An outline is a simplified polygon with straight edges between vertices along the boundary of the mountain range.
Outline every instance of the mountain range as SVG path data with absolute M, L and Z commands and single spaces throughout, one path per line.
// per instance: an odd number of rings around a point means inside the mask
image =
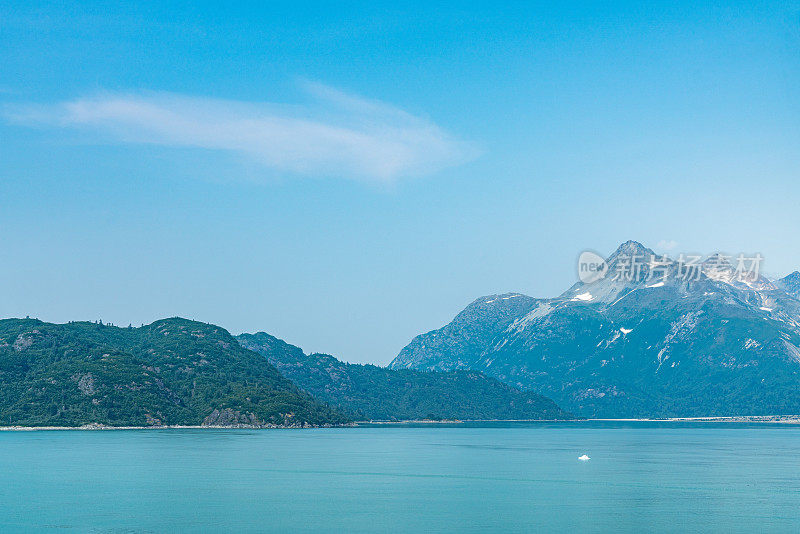
M 534 298 L 518 293 L 485 296 L 473 301 L 446 326 L 414 338 L 386 368 L 345 363 L 327 354 L 309 354 L 266 333 L 232 335 L 221 327 L 178 318 L 166 319 L 134 329 L 87 322 L 52 324 L 33 319 L 0 319 L 0 425 L 45 426 L 78 426 L 94 423 L 113 426 L 158 426 L 167 425 L 287 427 L 338 425 L 358 420 L 455 419 L 560 419 L 572 417 L 669 417 L 800 414 L 800 271 L 774 281 L 735 266 L 721 253 L 690 263 L 658 255 L 635 241 L 625 242 L 604 261 L 598 276 L 578 282 L 556 298 Z
M 473 302 L 444 327 L 415 337 L 389 365 L 393 369 L 480 371 L 517 387 L 546 395 L 565 409 L 586 417 L 646 417 L 799 414 L 800 406 L 800 272 L 774 281 L 732 264 L 731 259 L 719 253 L 692 264 L 661 256 L 637 242 L 627 241 L 605 260 L 604 275 L 593 281 L 580 281 L 556 298 L 534 298 L 518 293 L 484 296 Z
M 138 328 L 122 328 L 97 322 L 46 323 L 35 319 L 0 319 L 0 426 L 148 426 L 297 427 L 340 425 L 356 420 L 451 419 L 537 419 L 572 418 L 547 398 L 515 388 L 475 371 L 425 372 L 347 364 L 325 354 L 304 354 L 302 350 L 264 333 L 234 337 L 222 327 L 173 317 Z

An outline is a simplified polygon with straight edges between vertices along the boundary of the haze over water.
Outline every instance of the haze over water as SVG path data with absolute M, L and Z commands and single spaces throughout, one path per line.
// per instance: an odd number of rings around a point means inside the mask
M 0 500 L 4 505 L 0 526 L 2 531 L 119 532 L 220 531 L 241 532 L 404 532 L 427 531 L 476 532 L 488 530 L 527 531 L 538 528 L 563 531 L 714 531 L 718 532 L 791 531 L 800 523 L 800 466 L 796 460 L 800 428 L 786 425 L 576 422 L 572 423 L 507 423 L 463 425 L 415 425 L 308 430 L 197 430 L 0 432 Z M 577 460 L 584 452 L 592 458 L 587 463 Z

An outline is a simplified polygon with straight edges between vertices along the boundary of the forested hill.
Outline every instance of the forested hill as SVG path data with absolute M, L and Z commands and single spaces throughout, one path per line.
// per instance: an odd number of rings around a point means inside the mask
M 301 349 L 265 333 L 239 335 L 238 339 L 243 346 L 261 354 L 285 376 L 309 393 L 341 410 L 354 419 L 368 420 L 459 419 L 548 419 L 571 418 L 570 414 L 563 411 L 551 400 L 535 393 L 522 391 L 475 371 L 435 372 L 423 372 L 411 370 L 392 370 L 371 365 L 347 364 L 329 355 L 319 354 L 306 355 Z
M 344 416 L 301 391 L 260 356 L 241 347 L 228 332 L 217 326 L 176 318 L 157 321 L 140 328 L 123 328 L 88 322 L 52 324 L 30 319 L 0 319 L 0 425 L 53 426 L 77 426 L 94 423 L 117 426 L 174 425 L 268 426 L 277 425 L 297 426 L 338 424 L 348 421 Z

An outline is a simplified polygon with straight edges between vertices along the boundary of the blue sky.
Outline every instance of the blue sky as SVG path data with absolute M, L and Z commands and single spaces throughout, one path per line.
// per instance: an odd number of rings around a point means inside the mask
M 373 3 L 256 3 L 222 8 L 201 2 L 159 5 L 0 2 L 0 241 L 1 317 L 28 315 L 55 322 L 82 319 L 139 324 L 174 314 L 219 324 L 234 332 L 265 330 L 309 350 L 327 352 L 350 361 L 386 364 L 414 335 L 440 326 L 479 295 L 515 291 L 543 297 L 556 295 L 574 282 L 576 256 L 587 247 L 607 254 L 628 238 L 675 252 L 761 252 L 767 271 L 778 276 L 800 268 L 800 3 L 592 3 L 516 4 L 498 8 L 494 3 L 377 5 Z

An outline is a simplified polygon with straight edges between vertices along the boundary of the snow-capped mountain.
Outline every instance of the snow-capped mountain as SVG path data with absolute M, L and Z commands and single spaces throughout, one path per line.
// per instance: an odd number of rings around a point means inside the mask
M 476 369 L 522 388 L 531 389 L 548 396 L 579 415 L 601 417 L 632 417 L 800 414 L 800 272 L 773 282 L 742 266 L 743 260 L 716 254 L 701 261 L 697 257 L 672 259 L 658 255 L 638 242 L 628 241 L 606 259 L 606 276 L 590 283 L 579 282 L 556 298 L 538 299 L 519 294 L 496 295 L 478 298 L 445 327 L 414 338 L 393 361 L 391 367 L 441 370 Z

